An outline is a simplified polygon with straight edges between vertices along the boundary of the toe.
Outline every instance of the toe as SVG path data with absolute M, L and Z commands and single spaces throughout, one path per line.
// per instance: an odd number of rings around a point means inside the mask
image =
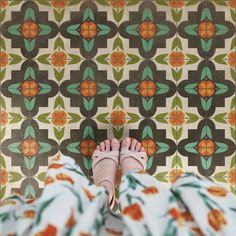
M 131 146 L 131 150 L 134 151 L 137 143 L 139 142 L 135 139 L 132 139 Z
M 110 151 L 110 141 L 111 140 L 107 139 L 105 141 L 105 149 L 106 151 Z
M 138 141 L 135 147 L 135 151 L 140 151 L 141 145 L 140 141 L 139 143 Z
M 131 143 L 131 139 L 129 137 L 125 137 L 127 138 L 123 139 L 122 144 L 122 148 L 125 149 L 129 149 Z
M 143 147 L 141 147 L 140 152 L 145 152 L 145 148 Z
M 103 142 L 101 143 L 100 144 L 100 149 L 101 151 L 105 151 L 105 143 Z
M 99 145 L 95 148 L 98 150 L 100 150 L 100 146 Z
M 118 140 L 114 138 L 114 139 L 111 140 L 111 146 L 112 150 L 116 151 L 119 150 L 120 146 L 120 144 Z

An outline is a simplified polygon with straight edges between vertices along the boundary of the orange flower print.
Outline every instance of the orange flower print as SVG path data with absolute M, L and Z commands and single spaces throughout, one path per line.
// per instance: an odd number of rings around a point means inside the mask
M 21 91 L 22 95 L 24 95 L 26 97 L 32 97 L 36 96 L 39 92 L 39 87 L 38 83 L 33 80 L 27 81 L 29 80 L 25 81 L 24 81 L 21 86 Z
M 51 5 L 56 8 L 65 8 L 66 4 L 67 5 L 69 0 L 51 0 Z
M 196 236 L 205 236 L 203 233 L 200 228 L 193 228 L 195 227 L 191 228 L 193 232 L 194 232 Z
M 5 199 L 7 200 L 2 200 L 4 201 L 0 202 L 0 206 L 9 205 L 16 205 L 17 204 L 16 201 L 12 200 Z
M 25 21 L 21 26 L 21 33 L 24 38 L 31 40 L 37 37 L 39 33 L 39 28 L 36 22 L 28 20 L 29 21 Z
M 66 227 L 69 229 L 71 229 L 75 223 L 74 213 L 73 212 L 73 208 L 70 216 L 66 224 Z
M 95 196 L 88 190 L 84 188 L 83 189 L 85 194 L 88 198 L 89 200 L 93 200 Z
M 230 184 L 231 185 L 235 186 L 236 182 L 236 170 L 235 169 L 231 169 L 228 173 L 228 181 Z
M 0 9 L 6 8 L 8 5 L 8 0 L 0 0 Z
M 0 126 L 2 126 L 3 127 L 4 125 L 5 127 L 8 122 L 8 113 L 6 111 L 2 110 L 0 112 Z
M 110 120 L 112 125 L 119 126 L 121 126 L 125 124 L 126 122 L 126 113 L 124 111 L 120 110 L 115 110 L 109 115 L 111 116 L 111 120 Z
M 212 186 L 212 187 L 207 188 L 207 191 L 211 194 L 218 197 L 224 197 L 226 196 L 228 192 L 225 188 L 216 186 Z
M 7 173 L 6 169 L 2 169 L 1 167 L 0 172 L 0 184 L 2 185 L 6 185 L 8 181 L 8 171 Z
M 221 230 L 223 226 L 227 224 L 227 222 L 225 218 L 223 213 L 219 210 L 218 209 L 215 209 L 211 210 L 208 214 L 208 222 L 211 227 L 216 231 L 220 231 Z
M 139 91 L 141 95 L 141 96 L 146 97 L 152 97 L 156 92 L 156 84 L 151 80 L 145 80 L 141 82 L 139 86 Z
M 95 141 L 90 139 L 87 139 L 83 140 L 80 144 L 80 150 L 81 154 L 87 157 L 91 157 L 91 156 L 93 153 L 97 145 Z
M 151 186 L 149 187 L 148 187 L 142 190 L 143 193 L 147 195 L 153 195 L 158 193 L 159 191 L 155 186 Z
M 170 121 L 171 125 L 176 126 L 178 125 L 179 126 L 183 125 L 184 121 L 184 112 L 180 111 L 171 111 L 169 115 L 169 123 Z
M 26 139 L 22 142 L 21 146 L 21 150 L 24 156 L 31 158 L 32 157 L 36 155 L 37 155 L 37 154 L 39 150 L 39 145 L 37 141 L 33 139 Z
M 142 148 L 143 147 L 144 147 L 146 152 L 148 156 L 152 156 L 155 152 L 156 154 L 157 148 L 157 146 L 155 142 L 151 139 L 145 139 L 141 141 Z
M 126 1 L 124 0 L 110 0 L 110 3 L 112 7 L 117 8 L 122 8 L 126 5 Z
M 91 234 L 86 233 L 82 232 L 81 233 L 80 232 L 78 236 L 91 236 Z
M 117 67 L 123 67 L 125 63 L 125 61 L 126 55 L 122 52 L 113 52 L 110 57 L 110 62 L 112 66 Z
M 8 63 L 8 55 L 5 51 L 1 51 L 0 54 L 0 66 L 1 68 L 5 67 Z
M 174 67 L 182 67 L 184 64 L 184 54 L 180 51 L 178 52 L 174 51 L 170 53 L 169 56 L 169 60 L 170 64 Z
M 143 22 L 139 25 L 139 33 L 142 38 L 148 40 L 154 38 L 156 34 L 156 25 L 151 21 L 147 20 Z
M 64 164 L 54 163 L 53 163 L 49 165 L 48 168 L 49 169 L 56 169 L 60 168 L 64 166 Z
M 80 86 L 81 88 L 81 94 L 85 97 L 92 97 L 96 95 L 97 91 L 97 86 L 95 82 L 94 81 L 90 81 L 86 80 L 82 82 Z
M 24 212 L 24 217 L 27 218 L 33 218 L 35 215 L 35 211 L 33 210 L 28 210 Z
M 185 4 L 185 0 L 170 0 L 169 3 L 172 8 L 182 8 Z
M 131 204 L 131 205 L 124 208 L 122 212 L 124 214 L 122 215 L 128 216 L 132 219 L 136 221 L 138 221 L 142 219 L 143 218 L 143 214 L 140 207 L 137 203 L 133 203 L 135 204 Z
M 66 113 L 62 110 L 58 111 L 60 110 L 57 110 L 53 112 L 51 116 L 52 116 L 52 120 L 50 121 L 54 124 L 53 125 L 57 126 L 61 125 L 59 126 L 64 126 L 67 122 L 67 113 Z
M 81 34 L 83 38 L 88 39 L 92 39 L 96 36 L 97 32 L 97 26 L 94 22 L 90 22 L 86 21 L 81 24 L 80 33 Z
M 72 185 L 74 182 L 74 181 L 71 177 L 66 174 L 62 173 L 60 173 L 56 175 L 56 179 L 64 181 L 67 181 L 71 183 Z
M 51 56 L 51 61 L 52 65 L 54 65 L 56 67 L 64 67 L 67 63 L 67 54 L 63 53 L 65 52 L 59 52 L 58 51 L 54 52 Z
M 183 226 L 185 224 L 185 220 L 182 216 L 181 212 L 176 208 L 171 208 L 169 211 L 169 213 L 173 218 L 177 220 L 179 226 Z
M 182 217 L 186 220 L 184 221 L 193 221 L 194 220 L 193 217 L 189 211 L 186 211 L 181 213 Z
M 229 112 L 228 117 L 228 121 L 231 126 L 235 126 L 236 122 L 236 112 L 233 110 Z
M 208 157 L 212 156 L 215 151 L 215 144 L 212 140 L 208 139 L 203 139 L 205 140 L 201 140 L 198 144 L 197 149 L 198 147 L 198 153 L 199 151 L 200 155 L 206 157 L 206 156 Z
M 48 224 L 44 230 L 35 234 L 34 236 L 50 236 L 48 235 L 52 236 L 56 236 L 57 234 L 57 228 L 51 224 Z
M 54 182 L 56 181 L 50 176 L 47 176 L 45 180 L 45 184 L 44 182 L 45 186 Z
M 202 39 L 207 40 L 211 38 L 215 35 L 216 29 L 215 25 L 210 21 L 209 21 L 205 20 L 207 21 L 203 21 L 198 25 L 198 29 L 197 30 L 199 35 Z
M 182 174 L 184 173 L 183 170 L 179 169 L 172 169 L 169 173 L 169 179 L 172 184 L 177 181 L 178 178 L 181 177 Z
M 236 0 L 228 0 L 227 3 L 228 1 L 228 6 L 232 8 L 236 8 Z
M 211 97 L 215 92 L 215 85 L 211 80 L 205 81 L 207 80 L 202 80 L 198 85 L 198 93 L 203 97 Z
M 105 228 L 106 232 L 110 235 L 117 236 L 122 236 L 123 234 L 123 232 L 122 231 L 118 231 L 111 228 Z
M 231 66 L 229 67 L 235 68 L 236 64 L 236 53 L 233 51 L 229 53 L 228 58 L 228 64 Z

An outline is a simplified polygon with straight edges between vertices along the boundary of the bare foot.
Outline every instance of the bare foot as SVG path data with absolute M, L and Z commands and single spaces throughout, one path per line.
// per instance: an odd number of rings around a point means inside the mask
M 118 140 L 117 139 L 113 139 L 111 140 L 107 139 L 99 144 L 94 152 L 93 157 L 93 175 L 94 183 L 97 185 L 102 186 L 106 188 L 109 194 L 109 203 L 111 203 L 114 197 L 115 176 L 118 163 L 118 160 L 120 144 Z
M 126 137 L 122 142 L 121 146 L 120 161 L 122 173 L 123 175 L 127 173 L 129 171 L 135 169 L 139 169 L 144 170 L 146 169 L 146 165 L 147 157 L 145 150 L 141 145 L 142 144 L 135 139 L 132 139 L 128 137 Z

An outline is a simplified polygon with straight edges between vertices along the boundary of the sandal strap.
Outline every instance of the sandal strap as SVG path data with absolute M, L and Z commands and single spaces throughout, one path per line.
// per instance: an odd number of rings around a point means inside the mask
M 126 158 L 131 157 L 137 160 L 142 166 L 145 171 L 146 169 L 146 164 L 147 156 L 146 152 L 138 152 L 127 150 L 121 150 L 120 155 L 120 165 L 122 165 L 122 164 Z
M 115 163 L 118 168 L 119 162 L 119 151 L 110 151 L 106 152 L 98 150 L 95 150 L 93 154 L 93 157 L 92 168 L 96 168 L 95 167 L 98 163 L 104 159 L 110 159 L 115 162 Z

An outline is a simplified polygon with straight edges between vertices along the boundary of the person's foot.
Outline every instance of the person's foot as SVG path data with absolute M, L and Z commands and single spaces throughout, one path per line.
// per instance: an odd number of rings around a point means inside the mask
M 120 143 L 117 139 L 113 139 L 111 140 L 107 139 L 99 144 L 93 154 L 93 164 L 92 162 L 93 175 L 94 183 L 99 186 L 102 186 L 106 188 L 109 194 L 109 200 L 110 208 L 114 207 L 115 199 L 115 191 L 114 187 L 115 183 L 115 176 L 116 172 L 119 162 L 118 158 L 119 156 Z
M 123 140 L 121 146 L 120 158 L 120 162 L 122 173 L 122 175 L 126 174 L 128 171 L 136 169 L 144 170 L 146 169 L 146 165 L 147 157 L 144 147 L 142 147 L 140 142 L 139 142 L 135 139 L 127 137 L 124 139 Z

